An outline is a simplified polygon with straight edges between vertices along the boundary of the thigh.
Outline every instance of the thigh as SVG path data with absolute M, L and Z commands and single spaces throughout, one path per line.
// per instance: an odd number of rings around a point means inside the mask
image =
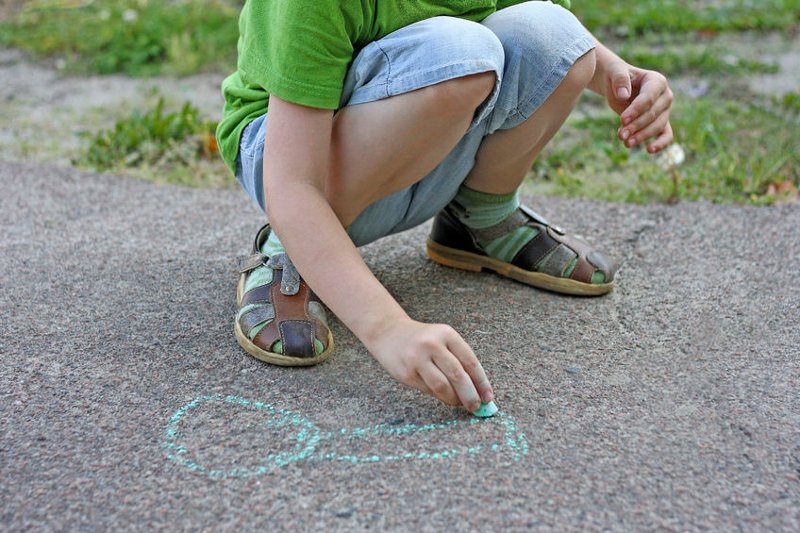
M 471 167 L 484 130 L 484 125 L 495 104 L 500 89 L 505 58 L 502 45 L 494 33 L 478 23 L 452 17 L 432 17 L 400 29 L 370 44 L 355 60 L 347 76 L 342 97 L 342 104 L 353 105 L 405 93 L 451 79 L 493 70 L 496 76 L 495 87 L 491 94 L 476 110 L 472 122 L 465 135 L 437 167 L 412 186 L 377 201 L 366 208 L 347 229 L 356 245 L 363 245 L 385 236 L 411 228 L 431 218 L 452 199 Z
M 350 66 L 344 82 L 340 107 L 358 105 L 406 93 L 448 80 L 482 72 L 494 71 L 497 79 L 493 92 L 477 109 L 469 129 L 469 138 L 475 140 L 475 133 L 480 133 L 498 95 L 503 71 L 504 56 L 502 46 L 494 33 L 478 23 L 450 17 L 434 17 L 404 27 L 369 44 L 359 51 Z M 419 183 L 373 203 L 348 227 L 348 232 L 355 243 L 359 246 L 420 223 L 435 214 L 434 206 L 444 207 L 465 177 L 453 172 L 439 170 L 429 174 Z M 265 203 L 263 196 L 263 147 L 268 114 L 257 119 L 246 128 L 241 139 L 237 178 L 252 199 L 263 211 Z M 472 162 L 477 146 L 474 141 L 467 142 L 466 135 L 444 161 L 461 158 Z M 420 203 L 424 196 L 425 210 Z

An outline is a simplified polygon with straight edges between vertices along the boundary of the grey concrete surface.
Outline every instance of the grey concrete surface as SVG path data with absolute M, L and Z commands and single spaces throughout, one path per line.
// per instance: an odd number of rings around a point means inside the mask
M 279 530 L 283 529 L 478 530 L 800 530 L 800 361 L 798 323 L 800 312 L 800 207 L 755 208 L 697 203 L 647 207 L 549 199 L 533 201 L 542 212 L 623 260 L 617 291 L 597 300 L 551 295 L 489 274 L 464 273 L 434 265 L 423 255 L 426 225 L 364 248 L 366 262 L 415 318 L 452 324 L 474 347 L 492 380 L 504 418 L 482 423 L 393 382 L 340 322 L 333 322 L 337 349 L 331 361 L 308 370 L 271 367 L 246 356 L 232 337 L 236 256 L 247 251 L 260 217 L 240 191 L 187 190 L 68 169 L 0 162 L 0 264 L 2 271 L 0 346 L 0 521 L 3 530 Z

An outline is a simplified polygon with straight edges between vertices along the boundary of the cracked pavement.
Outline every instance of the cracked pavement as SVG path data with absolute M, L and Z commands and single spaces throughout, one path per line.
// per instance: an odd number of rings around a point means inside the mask
M 261 218 L 240 190 L 193 190 L 44 165 L 0 162 L 2 305 L 0 388 L 0 492 L 4 529 L 316 529 L 647 530 L 746 529 L 790 531 L 800 529 L 800 360 L 798 322 L 800 315 L 800 209 L 797 205 L 765 208 L 688 203 L 671 206 L 640 206 L 546 198 L 531 199 L 533 207 L 622 260 L 618 288 L 605 298 L 583 299 L 548 294 L 490 274 L 460 272 L 434 265 L 423 254 L 427 225 L 362 248 L 365 260 L 400 303 L 417 319 L 449 323 L 462 333 L 484 363 L 506 417 L 483 423 L 395 383 L 338 320 L 332 323 L 337 349 L 330 361 L 310 369 L 275 368 L 251 359 L 233 338 L 235 257 L 247 252 Z

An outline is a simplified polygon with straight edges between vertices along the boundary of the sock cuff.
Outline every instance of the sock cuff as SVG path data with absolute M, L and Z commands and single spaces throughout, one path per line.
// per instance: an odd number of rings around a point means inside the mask
M 285 249 L 274 231 L 271 231 L 267 239 L 261 246 L 260 251 L 265 254 L 270 256 L 274 255 L 278 253 L 284 253 Z
M 478 191 L 470 188 L 462 184 L 458 190 L 455 199 L 465 201 L 468 203 L 481 204 L 501 204 L 510 202 L 514 200 L 518 193 L 518 190 L 507 194 L 495 194 Z

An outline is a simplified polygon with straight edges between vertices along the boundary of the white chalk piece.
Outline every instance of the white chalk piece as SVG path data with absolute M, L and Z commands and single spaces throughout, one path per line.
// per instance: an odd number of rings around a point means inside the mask
M 491 417 L 497 413 L 499 409 L 493 401 L 488 402 L 490 403 L 482 403 L 478 410 L 472 413 L 476 417 L 486 418 Z

